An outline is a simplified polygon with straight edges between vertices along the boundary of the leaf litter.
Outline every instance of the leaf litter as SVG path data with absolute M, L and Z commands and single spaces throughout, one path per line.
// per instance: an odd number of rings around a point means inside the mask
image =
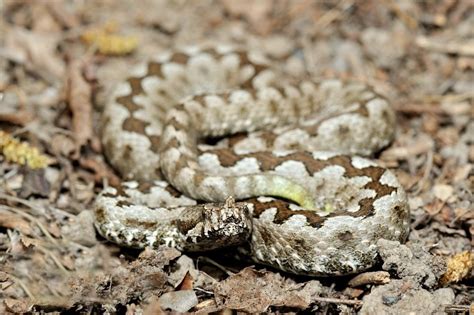
M 442 0 L 435 3 L 407 1 L 281 1 L 277 0 L 196 2 L 155 0 L 102 2 L 42 1 L 7 0 L 1 3 L 0 38 L 0 133 L 18 145 L 0 155 L 0 312 L 66 312 L 152 314 L 188 312 L 202 313 L 234 311 L 243 312 L 352 314 L 449 313 L 467 314 L 473 311 L 474 157 L 474 131 L 473 54 L 474 6 L 470 0 Z M 215 43 L 228 42 L 263 51 L 273 58 L 288 58 L 283 67 L 291 77 L 307 75 L 320 79 L 338 77 L 367 81 L 389 97 L 397 111 L 399 127 L 395 142 L 378 156 L 379 162 L 393 170 L 407 190 L 412 214 L 412 228 L 407 244 L 379 241 L 381 263 L 365 273 L 346 277 L 314 278 L 290 275 L 235 259 L 232 250 L 188 255 L 169 248 L 142 251 L 120 248 L 103 240 L 94 231 L 91 204 L 103 185 L 115 186 L 121 181 L 104 159 L 99 140 L 100 113 L 110 89 L 126 75 L 127 69 L 153 54 L 181 45 Z M 43 156 L 49 163 L 27 163 Z

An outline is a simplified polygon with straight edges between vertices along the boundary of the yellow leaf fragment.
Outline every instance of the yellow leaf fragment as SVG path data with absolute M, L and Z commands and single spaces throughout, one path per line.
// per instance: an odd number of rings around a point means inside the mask
M 447 265 L 447 270 L 440 280 L 441 284 L 445 284 L 458 282 L 462 280 L 469 274 L 472 269 L 474 265 L 474 254 L 470 251 L 464 251 L 453 256 L 448 260 Z
M 40 153 L 38 149 L 29 145 L 28 143 L 20 141 L 14 138 L 9 134 L 0 130 L 0 153 L 4 156 L 7 161 L 21 165 L 25 165 L 32 169 L 37 169 L 44 168 L 50 163 L 50 159 L 46 156 Z
M 81 39 L 87 44 L 96 46 L 99 53 L 107 55 L 123 55 L 128 54 L 135 50 L 138 45 L 138 39 L 133 36 L 126 36 L 113 34 L 117 32 L 117 28 L 115 24 L 111 23 L 107 23 L 107 24 L 99 28 L 93 28 L 86 31 L 81 35 Z

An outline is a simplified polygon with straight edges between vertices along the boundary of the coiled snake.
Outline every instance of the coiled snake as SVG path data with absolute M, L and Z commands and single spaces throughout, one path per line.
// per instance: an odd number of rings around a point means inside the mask
M 328 80 L 316 82 L 310 80 L 292 81 L 274 69 L 269 61 L 259 54 L 219 47 L 211 49 L 190 48 L 162 55 L 134 69 L 128 79 L 117 86 L 103 113 L 103 144 L 109 161 L 128 181 L 118 188 L 105 188 L 95 202 L 96 227 L 104 237 L 121 245 L 137 247 L 166 245 L 185 250 L 205 250 L 240 244 L 239 250 L 247 254 L 255 261 L 297 274 L 326 275 L 354 273 L 371 267 L 376 261 L 378 238 L 405 241 L 409 230 L 409 211 L 404 190 L 392 172 L 376 165 L 373 161 L 353 155 L 368 155 L 388 145 L 394 136 L 395 115 L 387 100 L 364 84 Z

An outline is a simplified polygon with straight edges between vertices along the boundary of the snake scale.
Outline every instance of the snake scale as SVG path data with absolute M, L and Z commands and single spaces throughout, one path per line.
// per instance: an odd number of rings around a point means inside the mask
M 255 261 L 292 273 L 311 275 L 337 275 L 355 273 L 371 267 L 377 260 L 377 240 L 381 238 L 402 241 L 406 240 L 409 230 L 409 211 L 405 192 L 392 172 L 361 156 L 367 156 L 387 146 L 394 137 L 395 115 L 388 101 L 365 84 L 335 80 L 294 80 L 283 74 L 274 63 L 261 54 L 222 46 L 207 49 L 192 47 L 161 54 L 132 70 L 129 78 L 117 85 L 104 109 L 102 139 L 106 156 L 126 181 L 119 187 L 106 187 L 97 198 L 94 207 L 97 229 L 105 238 L 124 246 L 138 247 L 166 245 L 189 251 L 207 250 L 233 245 Z

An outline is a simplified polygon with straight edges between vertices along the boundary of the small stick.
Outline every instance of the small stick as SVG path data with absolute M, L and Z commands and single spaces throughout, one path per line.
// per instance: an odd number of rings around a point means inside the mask
M 384 271 L 377 271 L 373 272 L 366 272 L 358 275 L 351 279 L 348 284 L 351 287 L 355 287 L 368 284 L 385 284 L 389 282 L 390 282 L 390 275 L 388 272 Z
M 319 297 L 315 297 L 313 301 L 322 302 L 337 304 L 357 305 L 362 305 L 363 303 L 362 301 L 356 300 L 345 299 L 331 298 Z

